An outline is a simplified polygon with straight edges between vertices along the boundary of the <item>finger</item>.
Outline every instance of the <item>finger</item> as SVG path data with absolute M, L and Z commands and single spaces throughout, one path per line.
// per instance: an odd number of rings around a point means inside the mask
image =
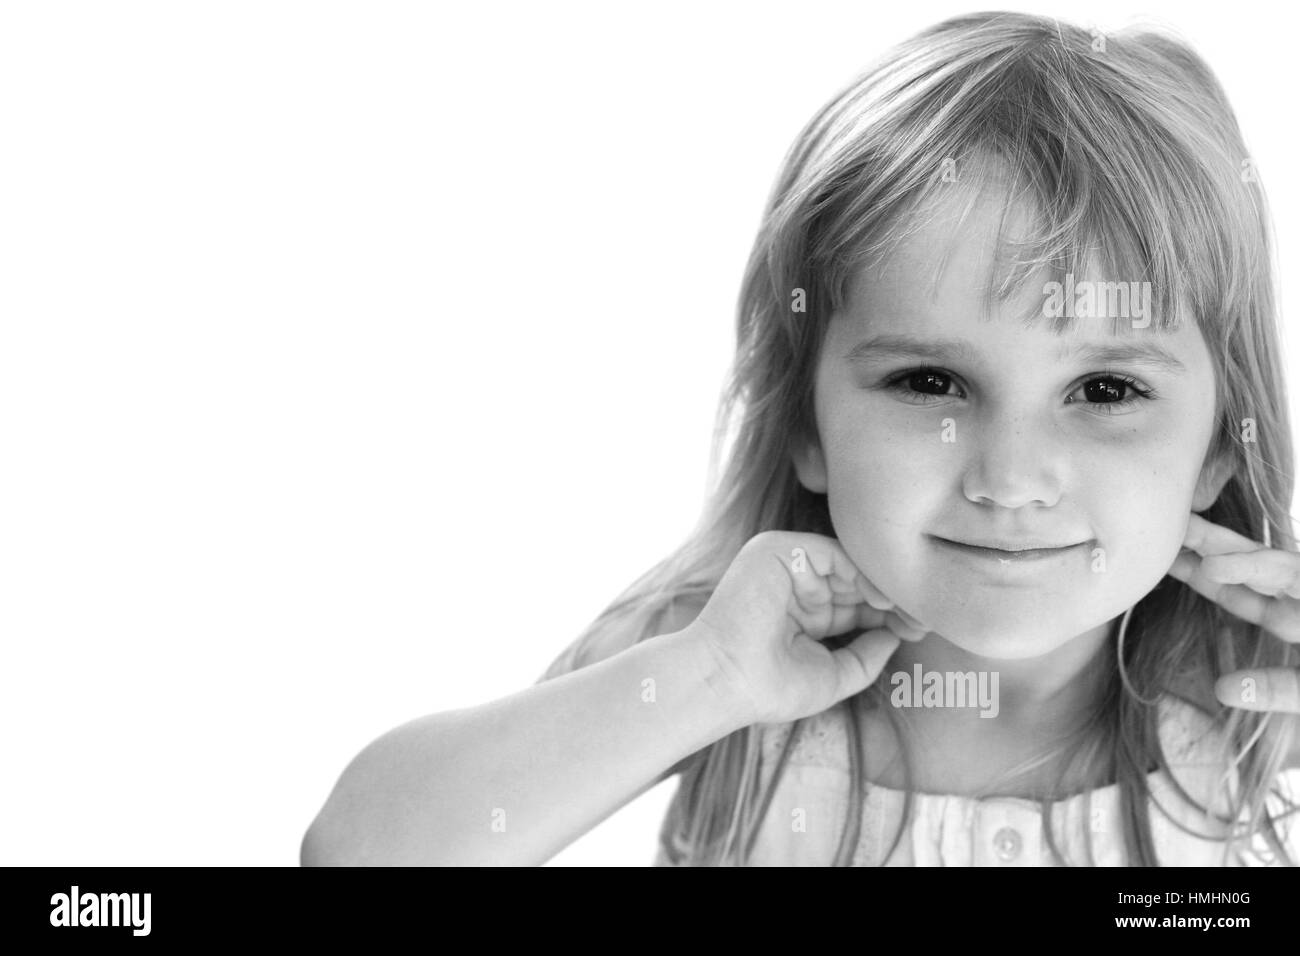
M 808 562 L 817 575 L 827 580 L 833 593 L 845 597 L 856 596 L 880 610 L 890 610 L 894 603 L 875 587 L 859 570 L 837 539 L 816 535 L 799 535 L 799 542 L 807 556 Z
M 1263 549 L 1263 545 L 1230 529 L 1213 523 L 1192 512 L 1190 516 L 1183 545 L 1202 555 L 1222 554 Z
M 866 629 L 875 629 L 884 628 L 904 640 L 915 642 L 921 640 L 928 632 L 925 628 L 912 625 L 893 611 L 882 611 L 860 603 L 857 607 L 857 626 Z
M 896 606 L 892 610 L 899 615 L 913 627 L 925 630 L 924 625 L 917 619 L 908 613 L 900 607 Z
M 865 632 L 844 647 L 832 652 L 837 671 L 838 685 L 837 700 L 841 700 L 863 691 L 873 683 L 900 643 L 899 637 L 887 631 L 873 630 Z
M 1190 552 L 1182 552 L 1169 569 L 1168 574 L 1245 621 L 1256 624 L 1283 640 L 1291 643 L 1300 642 L 1300 602 L 1287 597 L 1267 597 L 1243 585 L 1223 583 L 1209 579 L 1201 570 L 1201 558 Z
M 808 548 L 812 563 L 818 574 L 833 582 L 836 587 L 846 592 L 856 589 L 858 580 L 861 576 L 860 572 L 841 544 L 836 539 L 823 536 L 815 536 L 810 540 Z
M 814 626 L 810 629 L 806 629 L 806 633 L 819 639 L 843 633 L 852 629 L 863 627 L 859 622 L 860 615 L 859 610 L 862 605 L 838 605 L 832 607 L 829 624 L 824 628 L 824 633 L 812 633 L 823 630 Z
M 873 607 L 883 611 L 888 611 L 894 607 L 893 602 L 886 596 L 868 579 L 863 575 L 859 574 L 856 580 L 857 587 L 864 600 Z
M 913 642 L 921 640 L 927 632 L 922 628 L 912 626 L 892 611 L 880 611 L 856 600 L 852 603 L 822 604 L 811 608 L 801 604 L 798 612 L 793 615 L 796 624 L 805 633 L 818 640 L 854 629 L 886 629 L 901 639 Z
M 846 582 L 837 576 L 828 579 L 829 585 L 837 603 L 857 603 L 863 600 L 860 590 L 855 581 Z
M 911 642 L 920 642 L 929 632 L 922 626 L 917 626 L 910 624 L 898 615 L 895 611 L 887 612 L 884 626 L 901 639 Z
M 829 584 L 823 576 L 824 571 L 818 571 L 815 566 L 816 556 L 810 551 L 800 548 L 794 548 L 795 554 L 789 566 L 789 574 L 793 594 L 800 608 L 809 611 L 815 612 L 832 603 L 833 596 Z M 776 558 L 785 568 L 786 562 L 780 555 Z
M 1300 555 L 1291 552 L 1274 549 L 1264 549 L 1256 551 L 1209 555 L 1203 558 L 1200 566 L 1202 574 L 1209 580 L 1227 584 L 1243 584 L 1263 594 L 1273 596 L 1282 593 L 1294 598 L 1300 598 Z
M 835 539 L 813 534 L 797 534 L 791 536 L 792 545 L 789 552 L 789 562 L 783 559 L 782 563 L 788 565 L 796 587 L 796 594 L 813 602 L 815 607 L 828 600 L 834 603 L 853 603 L 863 599 L 859 585 L 860 573 L 840 544 Z
M 1270 668 L 1240 671 L 1220 677 L 1215 686 L 1215 697 L 1226 705 L 1243 709 L 1258 711 L 1273 711 L 1300 714 L 1300 671 L 1289 668 Z
M 882 611 L 897 610 L 894 602 L 889 598 L 861 572 L 838 539 L 819 535 L 799 535 L 799 545 L 807 556 L 807 562 L 820 578 L 827 583 L 834 603 L 840 603 L 854 597 L 865 601 L 870 606 Z M 921 623 L 909 615 L 901 614 L 909 628 L 909 640 L 920 636 L 910 633 L 918 628 L 924 633 Z

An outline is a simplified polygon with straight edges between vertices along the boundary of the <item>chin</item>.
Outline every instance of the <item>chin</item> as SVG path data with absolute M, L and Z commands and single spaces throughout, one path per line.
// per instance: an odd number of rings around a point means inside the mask
M 1053 651 L 1068 639 L 1057 640 L 1040 632 L 1030 635 L 1003 632 L 993 635 L 964 632 L 953 635 L 943 631 L 935 631 L 939 636 L 970 654 L 992 660 L 1023 660 L 1036 658 Z
M 1073 624 L 1060 617 L 1048 620 L 1038 616 L 1009 616 L 1004 610 L 984 616 L 960 612 L 952 616 L 940 614 L 923 619 L 934 633 L 970 654 L 991 659 L 1018 660 L 1035 658 L 1049 653 L 1097 625 L 1084 622 Z

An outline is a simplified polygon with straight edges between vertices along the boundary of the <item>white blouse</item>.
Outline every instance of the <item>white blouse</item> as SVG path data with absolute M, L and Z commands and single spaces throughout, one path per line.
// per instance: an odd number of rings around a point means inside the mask
M 823 866 L 832 863 L 846 819 L 850 778 L 846 706 L 843 702 L 805 721 L 761 825 L 750 861 L 753 866 Z M 1022 798 L 913 793 L 911 821 L 885 866 L 1058 866 L 1044 835 L 1040 803 Z M 1194 834 L 1224 834 L 1225 827 L 1181 798 L 1166 774 L 1160 771 L 1149 774 L 1151 831 L 1158 863 L 1165 866 L 1262 866 L 1286 864 L 1272 859 L 1266 842 L 1257 835 L 1249 853 L 1237 851 L 1225 861 L 1222 839 Z M 1051 817 L 1056 844 L 1070 865 L 1089 866 L 1088 843 L 1096 866 L 1126 866 L 1126 855 L 1119 813 L 1119 786 L 1113 784 L 1052 803 Z M 1207 715 L 1175 697 L 1166 697 L 1160 704 L 1160 735 L 1166 758 L 1179 783 L 1204 806 L 1222 774 L 1221 740 Z M 860 833 L 852 858 L 853 865 L 876 866 L 893 843 L 903 811 L 904 792 L 866 781 Z M 762 736 L 760 774 L 766 787 L 793 724 L 760 724 Z M 1300 770 L 1281 774 L 1275 786 L 1283 795 L 1269 797 L 1268 807 L 1275 816 L 1290 802 L 1300 799 Z M 1300 865 L 1300 816 L 1297 812 L 1274 824 L 1293 861 Z M 672 865 L 660 847 L 653 864 Z M 1177 823 L 1195 831 L 1186 834 Z M 1215 809 L 1223 811 L 1222 796 Z

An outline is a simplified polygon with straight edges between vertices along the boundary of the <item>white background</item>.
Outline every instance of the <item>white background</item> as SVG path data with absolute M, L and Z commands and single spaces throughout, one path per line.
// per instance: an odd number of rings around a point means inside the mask
M 421 714 L 480 703 L 528 686 L 611 598 L 682 539 L 702 502 L 714 409 L 731 349 L 734 304 L 763 203 L 785 150 L 809 116 L 885 47 L 945 17 L 980 5 L 858 2 L 441 5 L 432 3 L 224 2 L 3 4 L 0 8 L 0 417 L 0 863 L 46 865 L 296 865 L 301 837 L 350 758 L 382 732 Z M 1108 31 L 1142 14 L 1175 27 L 1204 54 L 1228 89 L 1274 209 L 1282 276 L 1296 273 L 1295 31 L 1273 20 L 1275 6 L 1067 3 L 1027 7 Z M 674 783 L 654 789 L 552 862 L 645 865 Z

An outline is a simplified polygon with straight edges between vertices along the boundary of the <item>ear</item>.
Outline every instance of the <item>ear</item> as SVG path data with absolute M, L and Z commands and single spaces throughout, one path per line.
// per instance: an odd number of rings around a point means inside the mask
M 808 491 L 823 494 L 827 492 L 828 484 L 826 462 L 817 436 L 806 436 L 794 442 L 791 451 L 791 456 L 799 481 Z
M 1212 460 L 1208 459 L 1203 466 L 1194 493 L 1191 510 L 1199 513 L 1208 509 L 1215 503 L 1223 488 L 1236 471 L 1236 465 L 1229 454 L 1224 453 Z

